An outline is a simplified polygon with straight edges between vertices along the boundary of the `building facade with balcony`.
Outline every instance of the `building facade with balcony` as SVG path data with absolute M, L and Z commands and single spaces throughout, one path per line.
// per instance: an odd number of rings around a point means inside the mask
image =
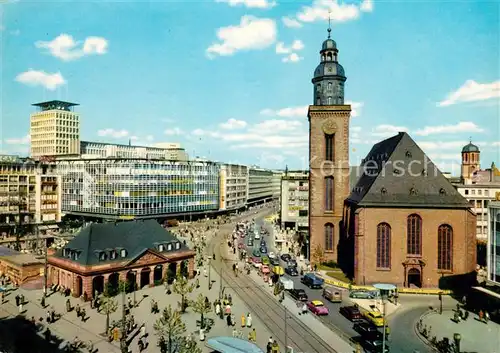
M 246 206 L 248 197 L 248 167 L 243 165 L 223 164 L 220 167 L 220 185 L 219 187 L 220 195 L 219 210 L 238 210 L 243 208 Z
M 271 201 L 279 199 L 281 191 L 281 178 L 284 172 L 270 170 L 254 167 L 249 167 L 248 188 L 248 204 L 250 205 L 255 203 Z
M 183 149 L 179 143 L 173 143 L 163 144 L 164 147 L 136 146 L 129 143 L 128 145 L 85 141 L 81 141 L 80 146 L 80 151 L 82 158 L 88 159 L 97 158 L 126 158 L 135 159 L 139 158 L 146 159 L 153 159 L 179 161 L 188 161 L 188 156 L 184 148 Z
M 62 179 L 62 209 L 64 213 L 76 215 L 113 219 L 133 219 L 170 217 L 189 213 L 194 214 L 218 211 L 220 206 L 219 193 L 219 185 L 220 167 L 217 163 L 196 161 L 171 161 L 140 159 L 123 159 L 117 158 L 95 159 L 73 159 L 57 160 L 57 171 Z
M 61 208 L 62 204 L 61 191 L 61 179 L 56 172 L 55 165 L 42 163 L 31 159 L 14 156 L 0 156 L 0 229 L 8 233 L 21 226 L 27 226 L 26 232 L 32 231 L 34 226 L 57 227 L 57 223 L 61 221 Z
M 496 195 L 496 200 L 490 203 L 488 207 L 489 209 L 488 215 L 489 219 L 488 226 L 488 234 L 487 257 L 487 280 L 500 287 L 500 191 Z
M 74 112 L 73 108 L 79 104 L 55 100 L 33 104 L 33 106 L 38 107 L 38 111 L 31 114 L 30 121 L 30 137 L 31 141 L 30 145 L 31 157 L 38 160 L 42 157 L 50 156 L 73 155 L 79 155 L 80 151 L 80 118 L 78 114 Z
M 308 228 L 309 192 L 309 172 L 286 172 L 281 181 L 281 185 L 280 222 L 283 229 L 303 230 Z
M 127 293 L 144 287 L 158 285 L 166 280 L 171 283 L 177 274 L 192 278 L 194 271 L 194 259 L 195 253 L 154 220 L 142 220 L 140 221 L 94 223 L 82 229 L 74 238 L 48 258 L 48 285 L 57 285 L 69 290 L 74 297 L 82 296 L 89 300 L 97 293 L 109 292 L 118 293 L 120 284 L 124 285 Z

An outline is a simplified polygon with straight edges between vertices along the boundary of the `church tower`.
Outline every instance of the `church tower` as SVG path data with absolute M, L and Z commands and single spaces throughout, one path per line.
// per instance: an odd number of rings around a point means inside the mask
M 338 61 L 338 51 L 336 42 L 331 38 L 331 29 L 329 25 L 328 32 L 328 38 L 323 42 L 320 54 L 320 62 L 316 69 L 312 80 L 313 86 L 313 105 L 309 106 L 308 114 L 309 126 L 309 164 L 310 178 L 309 211 L 310 259 L 313 264 L 319 261 L 337 261 L 337 246 L 341 232 L 344 200 L 349 196 L 349 120 L 352 106 L 344 104 L 344 86 L 346 79 L 344 70 Z
M 470 141 L 470 143 L 463 147 L 461 155 L 462 155 L 461 170 L 461 177 L 462 181 L 466 184 L 472 184 L 472 179 L 473 173 L 480 170 L 480 152 L 479 148 Z

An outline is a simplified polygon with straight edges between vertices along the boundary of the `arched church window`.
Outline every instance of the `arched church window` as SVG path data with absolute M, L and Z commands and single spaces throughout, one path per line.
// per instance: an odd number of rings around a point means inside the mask
M 317 92 L 320 92 L 321 90 L 321 84 L 317 84 L 316 88 Z
M 317 98 L 316 101 L 316 105 L 321 105 L 321 101 L 320 98 Z
M 322 55 L 321 60 L 324 61 L 325 61 L 325 55 Z
M 332 90 L 332 84 L 330 81 L 328 84 L 328 90 Z
M 329 53 L 327 55 L 327 61 L 332 61 L 332 55 L 333 54 Z
M 327 102 L 328 100 L 328 105 L 332 105 L 333 104 L 332 101 L 332 97 L 328 97 Z

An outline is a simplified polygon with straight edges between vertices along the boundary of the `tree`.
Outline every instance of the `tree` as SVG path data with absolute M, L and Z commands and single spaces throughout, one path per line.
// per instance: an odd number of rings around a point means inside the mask
M 193 309 L 194 312 L 200 314 L 201 317 L 200 322 L 200 327 L 201 329 L 205 328 L 205 314 L 211 313 L 212 309 L 210 303 L 207 305 L 204 295 L 200 293 L 196 299 L 195 301 L 191 301 L 190 304 Z
M 195 284 L 190 284 L 186 278 L 180 275 L 179 275 L 176 280 L 173 286 L 173 292 L 177 294 L 181 295 L 181 300 L 180 305 L 181 309 L 181 313 L 184 313 L 186 309 L 187 305 L 186 296 L 191 293 L 194 289 L 195 288 Z
M 118 304 L 113 298 L 109 297 L 104 297 L 100 306 L 100 310 L 99 312 L 104 315 L 106 315 L 106 320 L 105 333 L 108 334 L 109 330 L 109 325 L 110 315 L 115 312 L 116 312 L 118 308 Z
M 186 339 L 182 336 L 186 331 L 186 327 L 182 320 L 180 311 L 175 310 L 174 311 L 170 305 L 164 309 L 160 318 L 155 321 L 154 328 L 155 332 L 161 341 L 162 337 L 166 344 L 166 353 L 180 353 Z
M 316 245 L 315 249 L 314 247 L 313 258 L 315 262 L 315 263 L 319 265 L 324 262 L 325 256 L 323 247 L 319 246 L 321 245 Z

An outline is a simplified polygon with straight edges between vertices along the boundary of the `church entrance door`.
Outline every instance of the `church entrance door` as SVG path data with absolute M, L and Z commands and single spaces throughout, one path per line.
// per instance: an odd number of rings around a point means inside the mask
M 416 287 L 420 288 L 422 285 L 421 272 L 419 269 L 413 268 L 408 271 L 407 280 L 408 287 Z

